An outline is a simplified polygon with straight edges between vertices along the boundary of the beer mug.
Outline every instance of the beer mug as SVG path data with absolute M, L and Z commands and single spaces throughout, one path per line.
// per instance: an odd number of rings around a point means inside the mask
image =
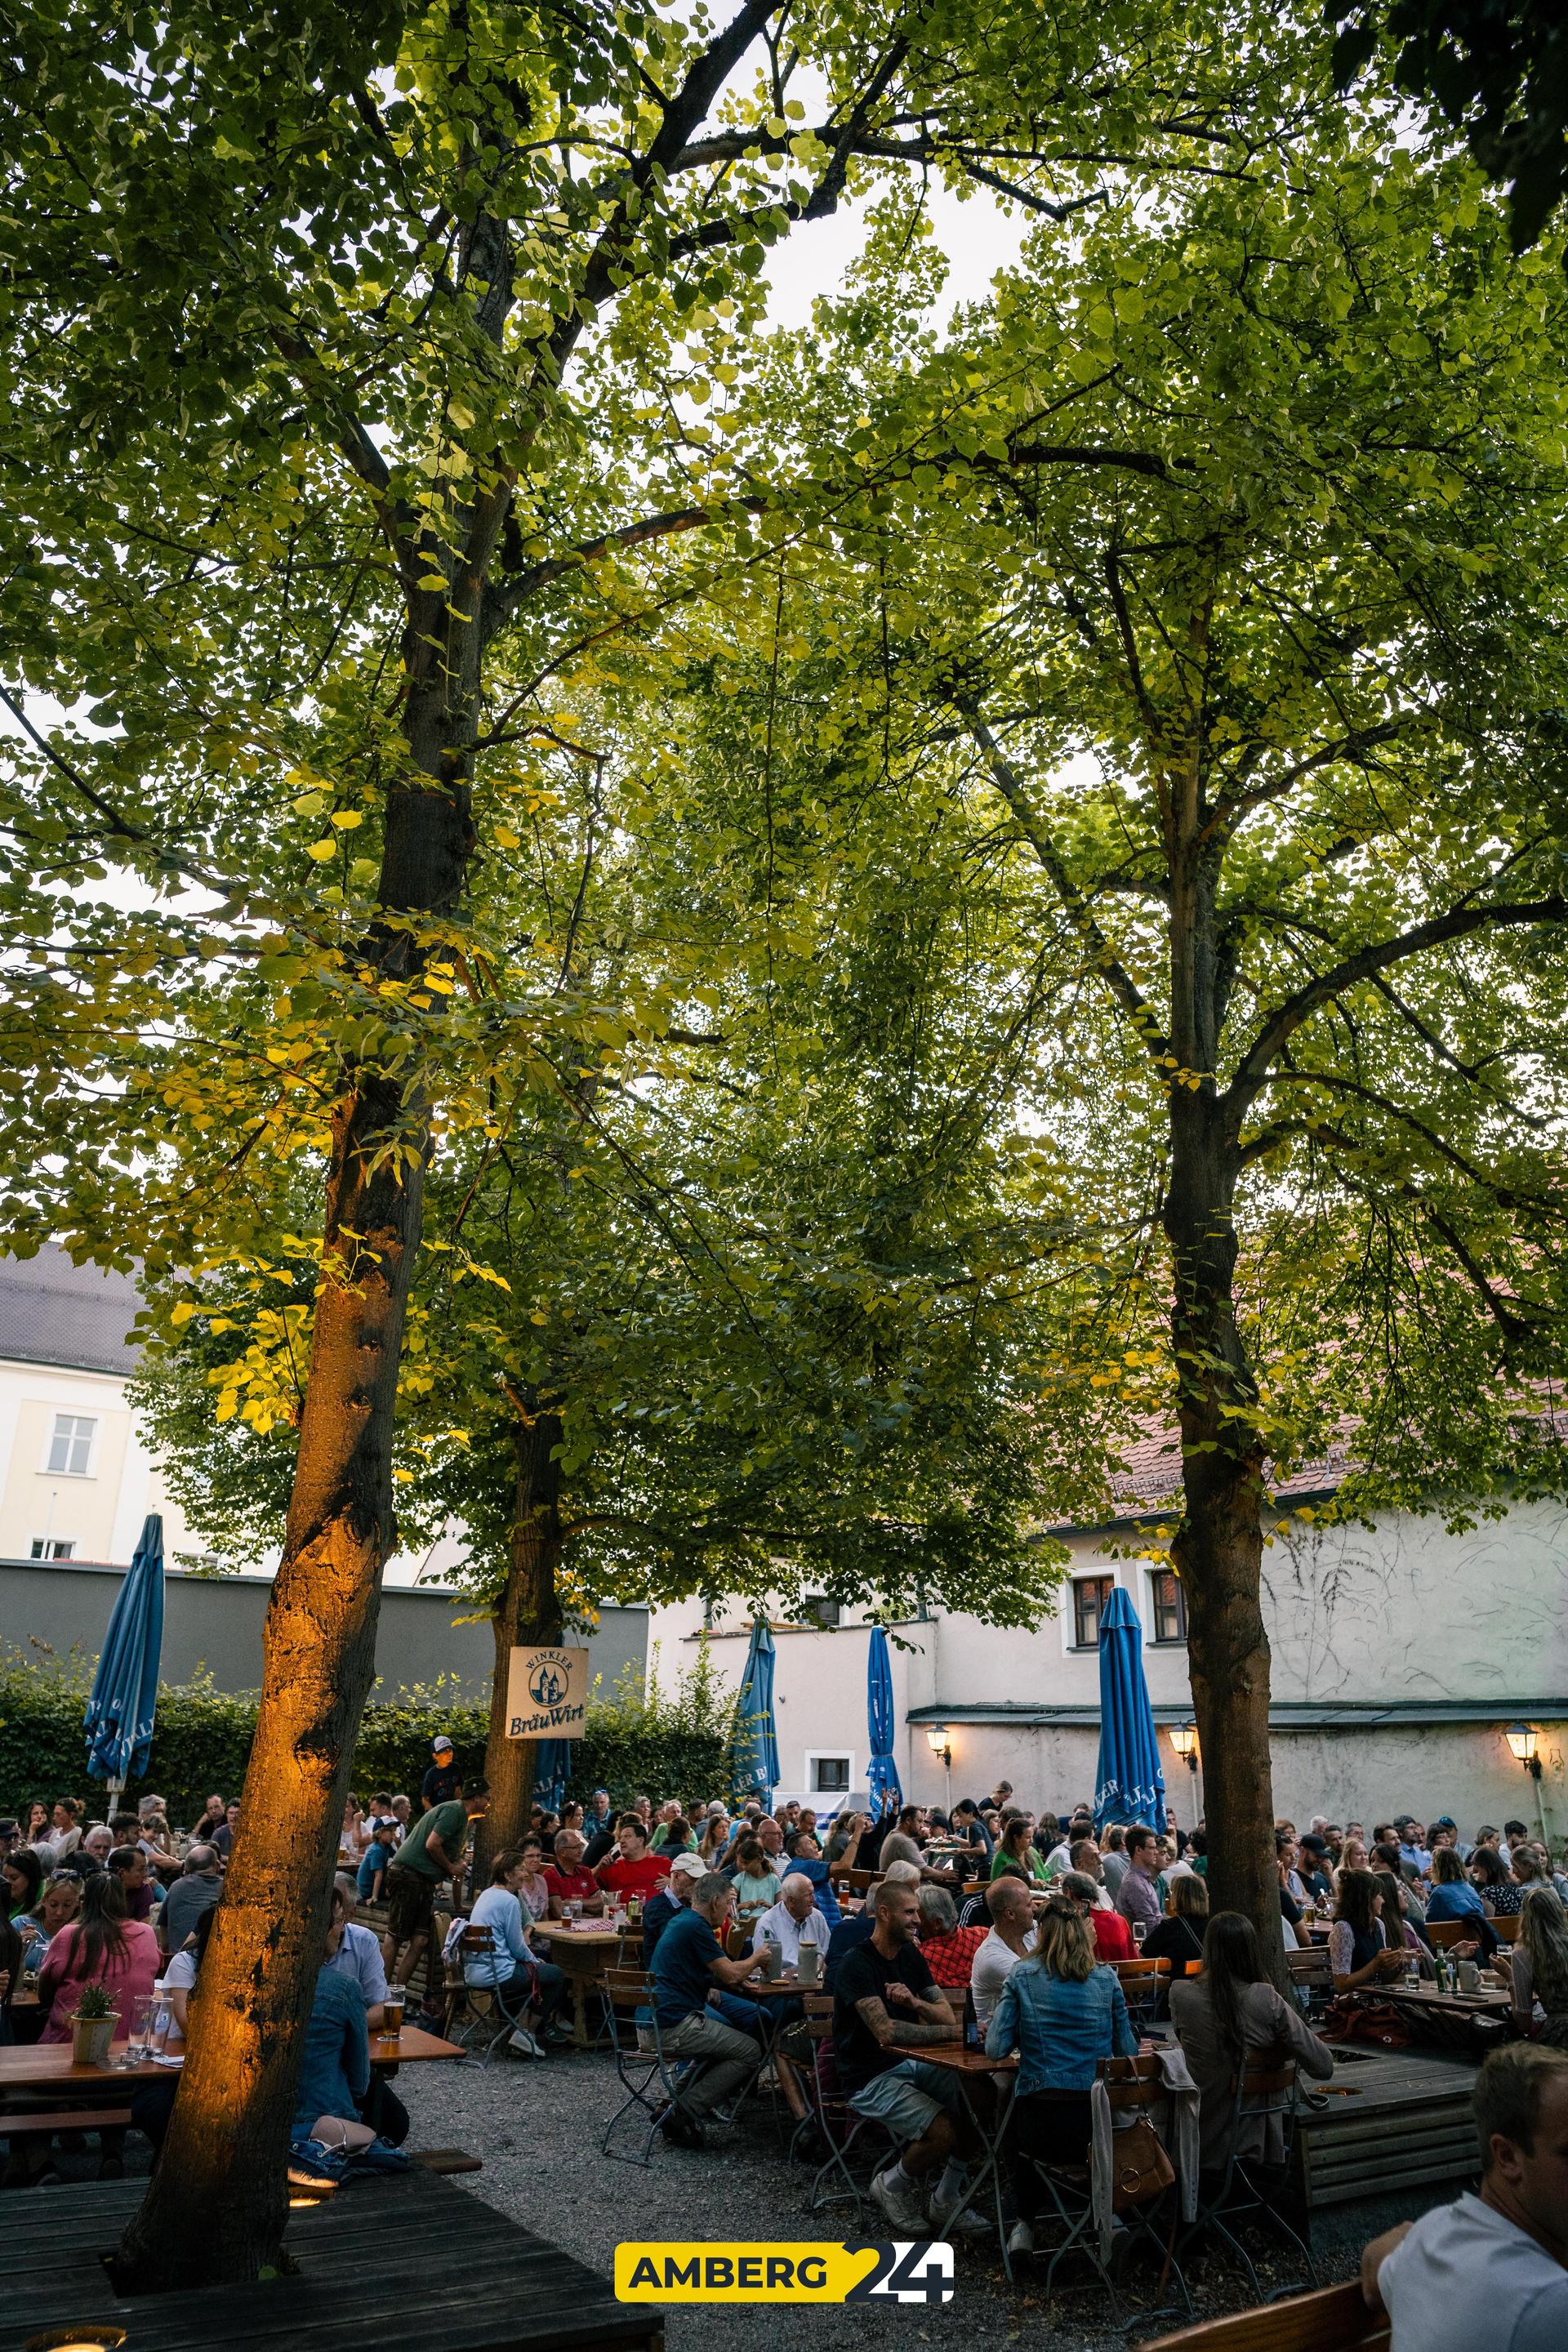
M 820 1977 L 820 1955 L 818 1944 L 814 1939 L 803 1939 L 799 1947 L 797 1965 L 797 1979 L 802 1987 L 816 1986 Z
M 1460 1960 L 1458 1965 L 1458 1989 L 1465 1993 L 1474 1993 L 1479 1990 L 1479 1971 L 1477 1963 L 1472 1960 Z

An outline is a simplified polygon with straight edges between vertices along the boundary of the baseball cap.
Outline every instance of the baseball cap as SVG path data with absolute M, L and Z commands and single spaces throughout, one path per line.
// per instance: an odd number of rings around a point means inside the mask
M 453 1743 L 449 1738 L 443 1734 L 435 1738 L 432 1743 L 433 1748 L 436 1752 L 444 1752 L 449 1754 L 455 1752 Z
M 1300 1847 L 1304 1850 L 1317 1853 L 1325 1853 L 1328 1850 L 1326 1841 L 1320 1835 L 1314 1832 L 1309 1832 L 1301 1837 L 1299 1842 Z
M 695 1881 L 709 1874 L 710 1865 L 693 1853 L 682 1852 L 672 1858 L 669 1867 L 671 1876 L 679 1875 L 689 1877 Z

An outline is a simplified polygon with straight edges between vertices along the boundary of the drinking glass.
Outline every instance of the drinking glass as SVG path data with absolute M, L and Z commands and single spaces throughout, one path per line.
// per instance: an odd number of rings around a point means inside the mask
M 1148 1932 L 1146 1924 L 1142 1922 L 1133 1922 L 1132 1927 L 1132 1936 L 1136 1947 L 1141 1949 Z
M 581 1898 L 568 1898 L 563 1906 L 567 1919 L 571 1921 L 579 1920 L 583 1915 L 583 1902 Z
M 127 2067 L 138 2066 L 146 2062 L 155 2002 L 152 1995 L 136 1996 L 132 2003 L 123 2064 Z

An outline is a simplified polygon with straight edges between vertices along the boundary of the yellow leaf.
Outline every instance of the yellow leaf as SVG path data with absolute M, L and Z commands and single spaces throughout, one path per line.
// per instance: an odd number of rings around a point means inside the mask
M 333 813 L 331 819 L 332 825 L 340 830 L 354 829 L 363 823 L 363 812 L 352 810 L 340 810 Z
M 307 856 L 319 862 L 325 862 L 334 857 L 337 853 L 336 839 L 326 837 L 308 845 Z

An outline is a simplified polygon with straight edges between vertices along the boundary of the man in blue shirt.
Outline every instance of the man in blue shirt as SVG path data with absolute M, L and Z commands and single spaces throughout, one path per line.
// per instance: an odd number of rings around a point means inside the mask
M 385 1872 L 399 1843 L 400 1827 L 395 1817 L 388 1815 L 375 1821 L 371 1842 L 358 1865 L 357 1892 L 361 1900 L 376 1901 L 383 1895 Z
M 710 2061 L 682 2086 L 679 2107 L 667 2108 L 661 2125 L 666 2137 L 682 2146 L 702 2146 L 701 2119 L 742 2089 L 760 2069 L 761 2051 L 756 2040 L 707 2007 L 710 1991 L 727 1991 L 746 1982 L 765 1966 L 762 1954 L 747 1954 L 736 1961 L 724 1958 L 722 1937 L 734 1899 L 733 1886 L 721 1874 L 709 1872 L 693 1885 L 689 1906 L 664 1927 L 653 1956 L 654 2005 L 665 2059 Z
M 326 1969 L 358 1986 L 364 2005 L 367 2032 L 375 2034 L 382 2030 L 388 1987 L 378 1938 L 354 1920 L 355 1899 L 353 1880 L 342 1873 L 334 1881 L 332 1927 L 328 1938 Z M 410 2130 L 410 2116 L 384 2074 L 372 2072 L 366 2094 L 358 2101 L 357 2114 L 377 2135 L 394 2145 L 401 2145 Z
M 670 1862 L 668 1890 L 657 1893 L 644 1905 L 642 1918 L 642 1962 L 645 1969 L 650 1968 L 655 1951 L 662 1935 L 673 1919 L 689 1905 L 692 1888 L 707 1873 L 707 1867 L 693 1852 L 676 1854 Z

